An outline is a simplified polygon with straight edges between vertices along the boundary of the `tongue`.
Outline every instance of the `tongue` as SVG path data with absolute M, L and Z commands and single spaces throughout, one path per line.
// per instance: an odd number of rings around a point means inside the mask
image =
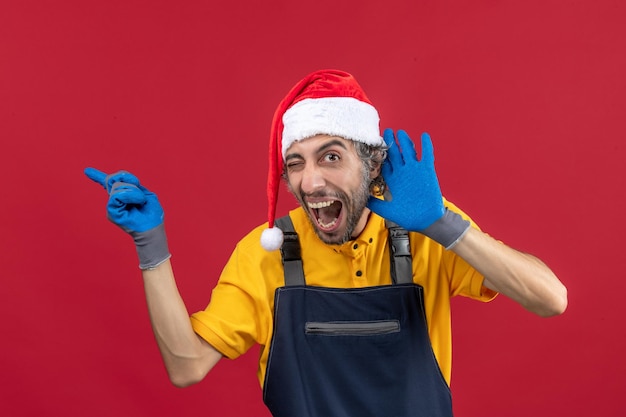
M 325 224 L 329 224 L 338 218 L 342 206 L 341 203 L 336 201 L 330 206 L 318 209 L 317 214 L 318 214 L 318 218 L 321 222 Z

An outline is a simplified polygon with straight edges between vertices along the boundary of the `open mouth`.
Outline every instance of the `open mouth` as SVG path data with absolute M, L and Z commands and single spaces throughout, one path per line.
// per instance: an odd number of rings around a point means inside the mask
M 307 203 L 312 215 L 316 220 L 318 227 L 323 231 L 328 232 L 333 231 L 338 225 L 342 207 L 342 202 L 335 200 L 328 200 L 330 201 L 312 202 Z

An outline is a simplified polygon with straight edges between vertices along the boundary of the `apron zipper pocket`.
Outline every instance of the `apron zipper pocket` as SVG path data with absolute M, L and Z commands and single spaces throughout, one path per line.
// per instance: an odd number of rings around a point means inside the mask
M 313 335 L 342 336 L 368 336 L 388 334 L 400 331 L 400 324 L 398 320 L 386 320 L 384 321 L 348 321 L 326 322 L 309 322 L 305 323 L 305 333 Z

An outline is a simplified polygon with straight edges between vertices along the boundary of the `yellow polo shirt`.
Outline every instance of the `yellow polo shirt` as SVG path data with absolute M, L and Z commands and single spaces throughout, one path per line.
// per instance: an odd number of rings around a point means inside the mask
M 194 331 L 225 356 L 234 360 L 256 343 L 262 346 L 258 372 L 259 383 L 263 386 L 273 327 L 274 292 L 276 288 L 284 286 L 283 269 L 279 250 L 267 252 L 260 246 L 260 237 L 267 224 L 256 228 L 239 242 L 224 269 L 207 308 L 190 316 Z M 289 213 L 299 236 L 305 277 L 307 285 L 324 287 L 353 288 L 390 284 L 390 258 L 384 219 L 372 212 L 364 230 L 358 238 L 342 245 L 327 245 L 317 237 L 303 209 L 297 208 Z M 450 313 L 450 297 L 462 295 L 484 301 L 490 301 L 497 294 L 483 286 L 483 277 L 463 260 L 437 243 L 418 233 L 410 233 L 414 282 L 424 288 L 426 317 L 432 346 L 445 380 L 450 383 L 452 353 Z M 467 216 L 451 203 L 445 202 L 446 206 L 469 220 Z

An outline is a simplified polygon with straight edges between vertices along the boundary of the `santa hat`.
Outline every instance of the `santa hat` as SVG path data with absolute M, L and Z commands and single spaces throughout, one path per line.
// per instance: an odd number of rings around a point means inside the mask
M 371 145 L 381 145 L 385 143 L 380 135 L 378 113 L 357 82 L 351 74 L 337 70 L 320 70 L 310 74 L 295 85 L 281 102 L 275 112 L 271 128 L 269 148 L 269 167 L 267 185 L 268 207 L 268 228 L 263 231 L 260 244 L 268 251 L 276 250 L 281 247 L 283 239 L 282 231 L 274 226 L 276 206 L 283 167 L 284 157 L 287 150 L 294 142 L 312 137 L 319 134 L 326 134 L 365 143 Z

